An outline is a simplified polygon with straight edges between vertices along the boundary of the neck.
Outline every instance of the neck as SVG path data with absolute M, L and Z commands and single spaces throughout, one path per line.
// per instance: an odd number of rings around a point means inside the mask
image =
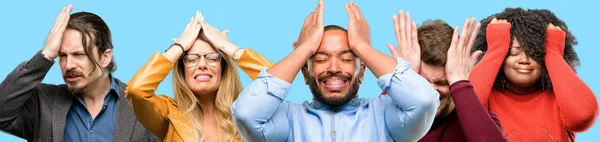
M 197 95 L 197 98 L 202 109 L 203 115 L 205 118 L 210 117 L 214 117 L 214 104 L 216 97 L 216 92 L 212 93 L 204 94 Z M 198 97 L 201 96 L 203 97 Z
M 110 75 L 103 75 L 93 82 L 91 82 L 84 88 L 80 94 L 86 103 L 91 102 L 103 101 L 104 97 L 107 95 L 110 90 L 111 86 L 111 80 L 109 76 Z
M 509 91 L 514 94 L 519 95 L 528 95 L 533 93 L 537 91 L 539 88 L 535 86 L 539 86 L 539 84 L 535 84 L 529 87 L 520 87 L 516 85 L 509 83 L 507 83 L 506 87 L 508 91 Z

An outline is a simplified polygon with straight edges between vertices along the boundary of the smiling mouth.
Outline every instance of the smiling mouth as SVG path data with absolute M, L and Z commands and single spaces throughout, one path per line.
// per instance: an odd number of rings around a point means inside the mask
M 333 92 L 337 92 L 341 91 L 348 86 L 348 80 L 343 79 L 336 77 L 332 77 L 330 78 L 324 79 L 320 84 L 325 90 Z
M 529 68 L 514 68 L 516 72 L 526 74 L 534 72 L 533 71 L 533 69 Z
M 211 80 L 212 76 L 208 74 L 199 74 L 195 76 L 194 75 L 194 80 L 198 81 L 199 82 L 207 82 Z

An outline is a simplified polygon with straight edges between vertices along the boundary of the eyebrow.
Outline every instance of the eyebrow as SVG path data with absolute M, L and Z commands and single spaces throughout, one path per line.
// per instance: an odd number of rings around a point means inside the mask
M 74 54 L 74 53 L 81 54 L 88 54 L 84 51 L 80 50 L 77 50 L 69 52 L 59 51 L 59 54 L 65 54 L 69 53 Z

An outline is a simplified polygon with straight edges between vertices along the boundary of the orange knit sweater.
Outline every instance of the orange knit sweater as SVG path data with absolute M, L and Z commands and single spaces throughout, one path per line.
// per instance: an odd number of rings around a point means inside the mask
M 598 115 L 598 103 L 596 98 L 591 90 L 575 73 L 563 58 L 565 39 L 565 32 L 557 30 L 548 30 L 546 34 L 546 47 L 545 64 L 549 74 L 553 88 L 550 92 L 541 90 L 531 94 L 525 95 L 516 95 L 507 91 L 500 91 L 491 89 L 498 73 L 508 52 L 511 40 L 510 35 L 511 26 L 508 24 L 490 24 L 487 29 L 486 35 L 488 44 L 488 50 L 482 59 L 474 68 L 469 77 L 481 102 L 486 109 L 498 115 L 504 129 L 504 134 L 509 141 L 561 141 L 561 142 L 574 140 L 574 132 L 581 132 L 590 128 L 595 121 Z

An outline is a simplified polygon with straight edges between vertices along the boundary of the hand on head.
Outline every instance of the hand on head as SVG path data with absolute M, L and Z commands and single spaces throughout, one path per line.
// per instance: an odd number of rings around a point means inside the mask
M 48 58 L 51 60 L 55 59 L 58 56 L 60 48 L 62 41 L 63 34 L 65 31 L 68 24 L 68 22 L 70 18 L 70 13 L 72 10 L 73 6 L 70 4 L 64 7 L 63 7 L 56 19 L 54 24 L 51 30 L 48 35 L 46 42 L 43 49 L 42 48 L 42 53 Z

